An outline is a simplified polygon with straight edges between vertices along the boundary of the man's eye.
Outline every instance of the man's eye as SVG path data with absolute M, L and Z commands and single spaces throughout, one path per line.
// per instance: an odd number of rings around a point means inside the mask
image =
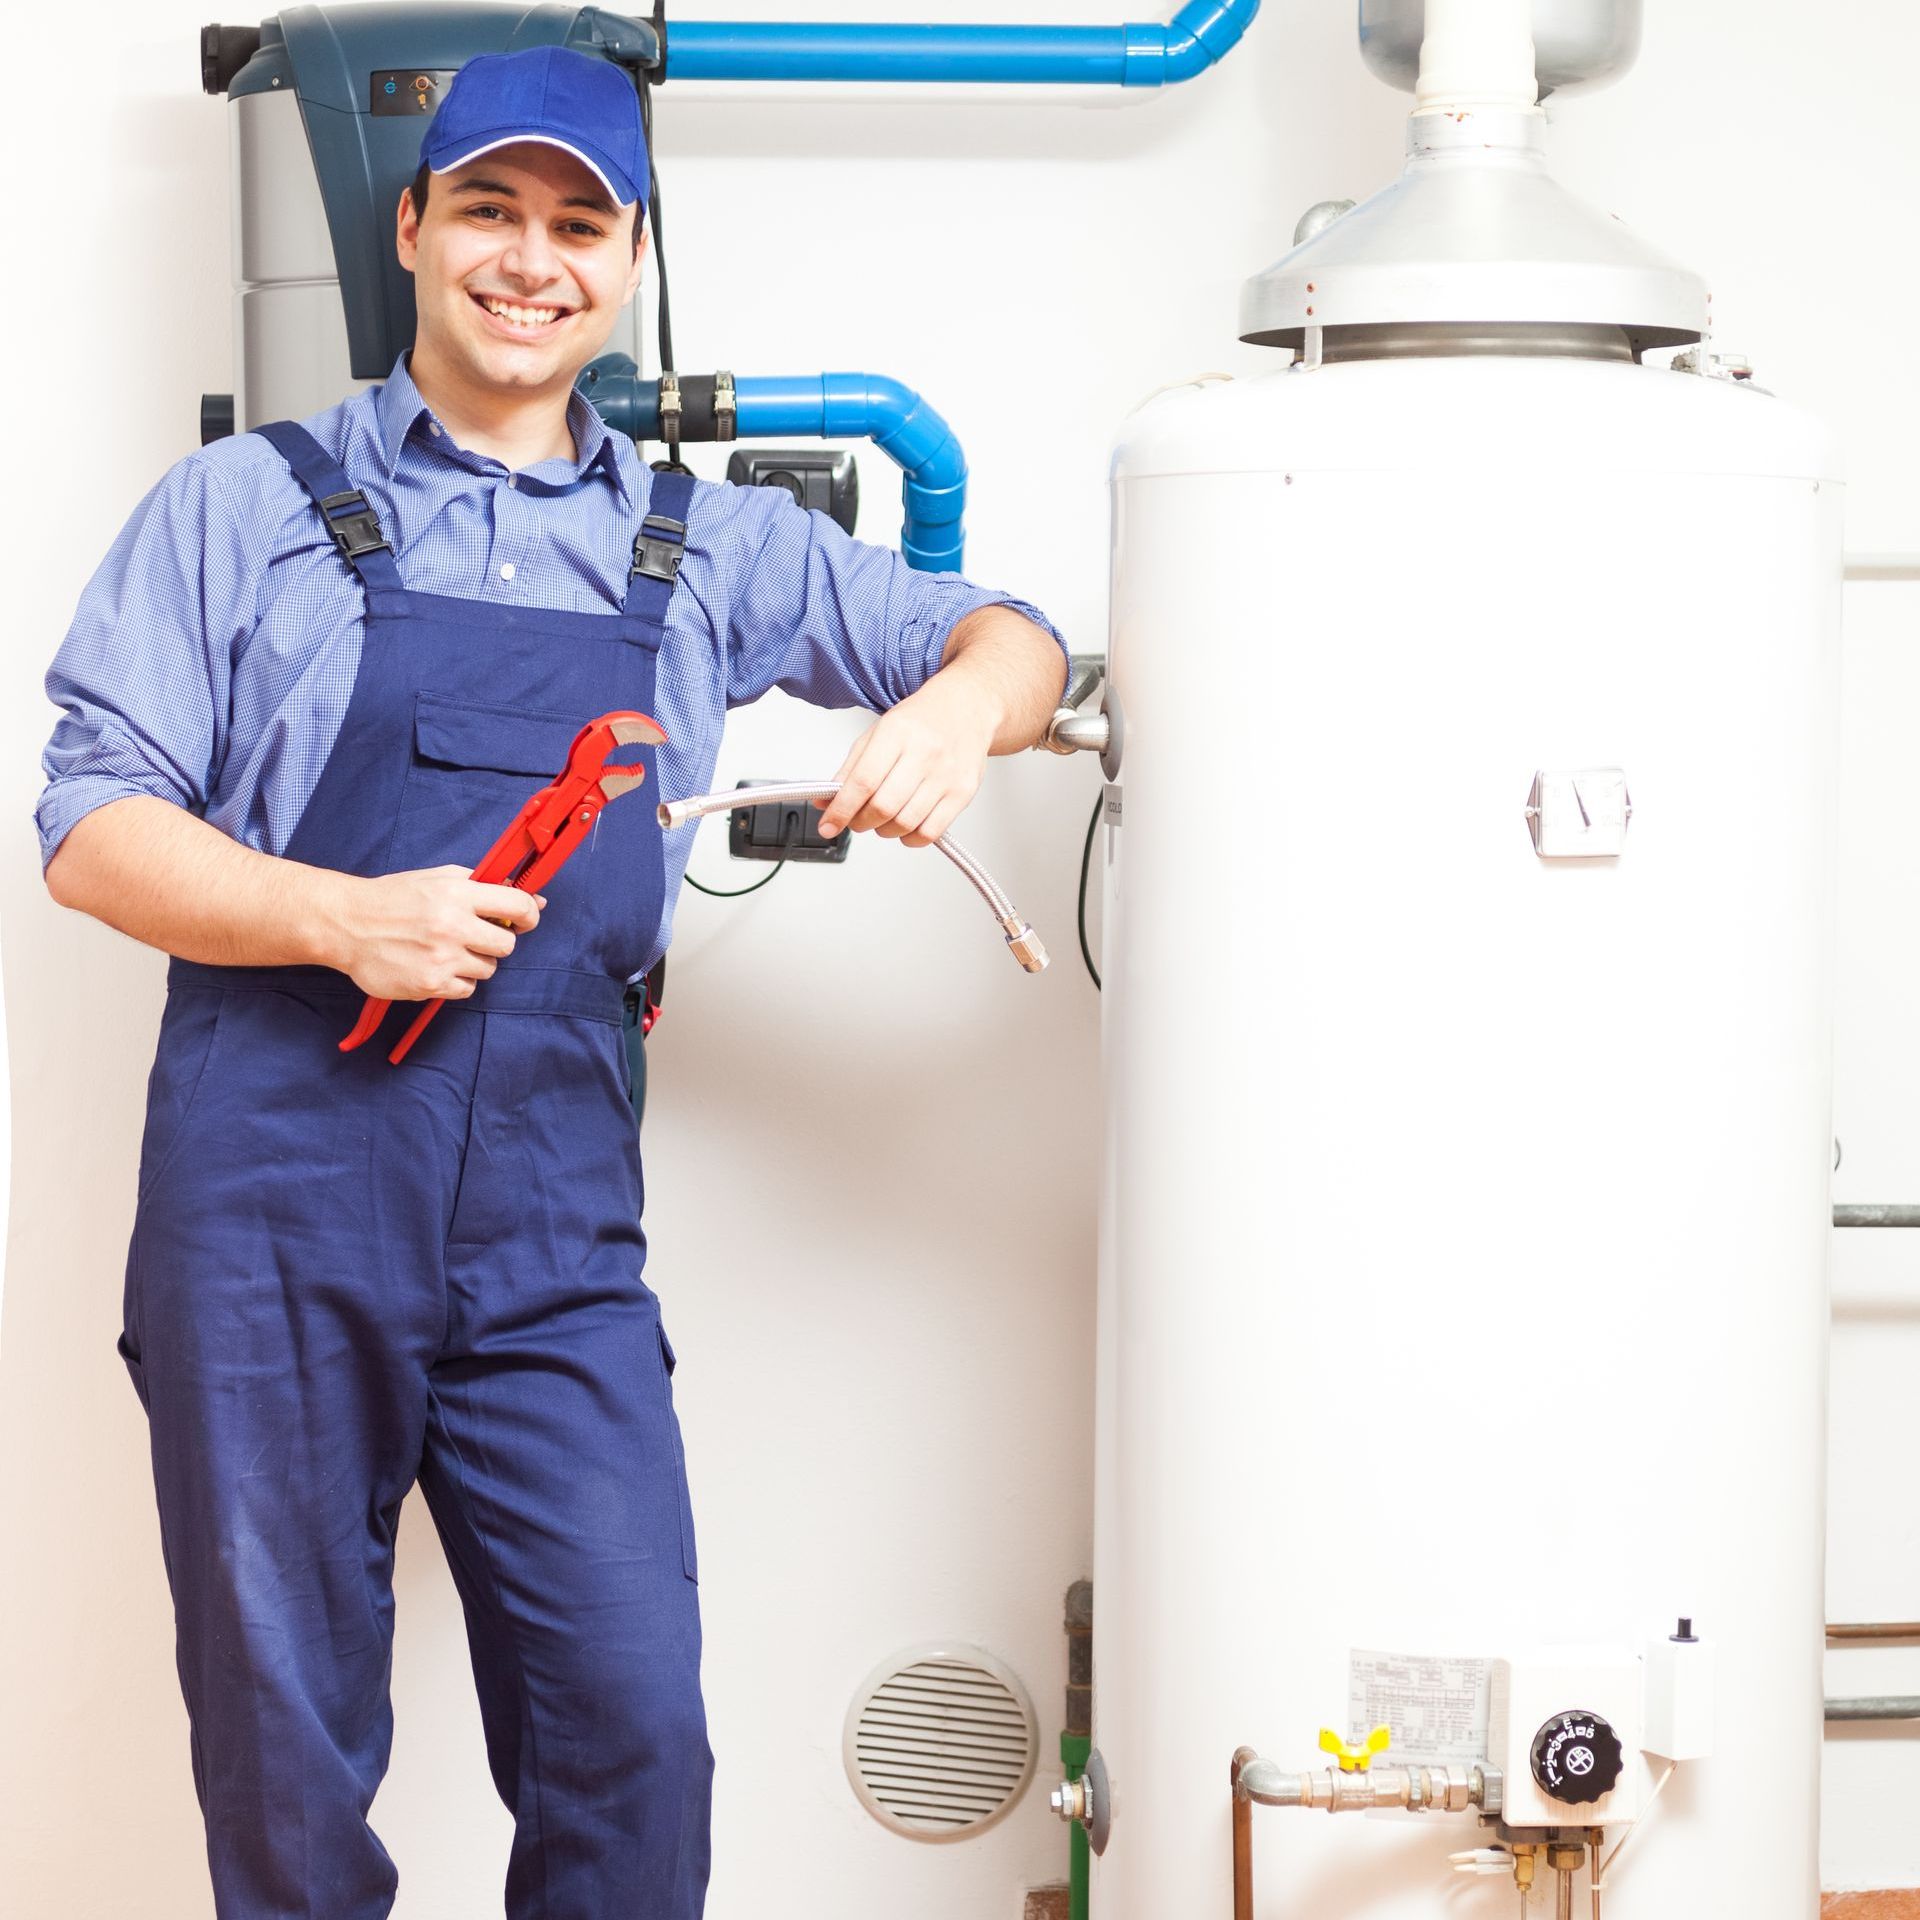
M 503 214 L 503 210 L 493 205 L 482 204 L 474 207 L 469 210 L 474 216 L 485 215 Z

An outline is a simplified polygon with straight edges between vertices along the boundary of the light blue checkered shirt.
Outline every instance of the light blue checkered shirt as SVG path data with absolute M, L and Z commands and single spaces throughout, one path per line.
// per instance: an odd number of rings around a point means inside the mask
M 44 865 L 79 818 L 112 800 L 142 793 L 180 804 L 260 852 L 284 853 L 335 741 L 358 670 L 364 629 L 364 593 L 280 455 L 258 435 L 237 434 L 182 458 L 140 503 L 89 583 L 45 684 L 62 713 L 42 760 L 49 781 L 35 811 Z M 708 788 L 727 711 L 778 687 L 821 706 L 883 709 L 911 695 L 938 666 L 952 625 L 982 604 L 1007 603 L 1054 631 L 1032 607 L 949 574 L 919 574 L 891 551 L 859 543 L 779 489 L 700 484 L 689 512 L 686 552 L 659 653 L 654 714 L 670 739 L 657 760 L 663 795 L 680 798 Z M 623 604 L 634 534 L 653 482 L 634 449 L 576 392 L 567 410 L 578 459 L 552 458 L 520 471 L 458 447 L 421 398 L 402 355 L 387 381 L 303 422 L 374 505 L 408 588 L 499 603 L 616 614 Z M 668 835 L 664 950 L 692 836 L 690 829 Z

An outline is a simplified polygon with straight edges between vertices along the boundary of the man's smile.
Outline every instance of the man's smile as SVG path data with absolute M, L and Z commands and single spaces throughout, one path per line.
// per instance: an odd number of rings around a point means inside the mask
M 498 325 L 512 334 L 521 336 L 552 329 L 572 315 L 575 309 L 551 303 L 520 303 L 489 294 L 471 293 L 469 298 Z

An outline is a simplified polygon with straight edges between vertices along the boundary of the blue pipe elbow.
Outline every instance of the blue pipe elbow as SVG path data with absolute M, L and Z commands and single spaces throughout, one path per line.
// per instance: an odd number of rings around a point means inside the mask
M 1159 33 L 1161 70 L 1157 76 L 1138 75 L 1130 60 L 1126 83 L 1130 85 L 1159 85 L 1185 82 L 1221 61 L 1236 46 L 1259 11 L 1260 0 L 1190 0 Z
M 740 438 L 869 438 L 903 469 L 904 522 L 900 549 L 910 565 L 925 572 L 960 570 L 964 556 L 964 517 L 968 471 L 962 447 L 949 425 L 922 396 L 898 380 L 864 373 L 832 373 L 801 377 L 736 378 L 736 432 Z M 608 355 L 586 368 L 577 383 L 613 429 L 636 439 L 659 439 L 658 381 L 642 379 L 626 355 Z
M 961 444 L 942 416 L 914 390 L 886 376 L 845 373 L 822 375 L 824 438 L 867 436 L 903 468 L 903 552 L 911 564 L 924 571 L 959 571 L 962 562 L 968 470 Z
M 1158 86 L 1186 81 L 1219 61 L 1237 44 L 1259 11 L 1260 0 L 1187 0 L 1170 23 L 1128 23 L 1113 27 L 1020 25 L 674 22 L 668 32 L 665 77 L 692 79 Z

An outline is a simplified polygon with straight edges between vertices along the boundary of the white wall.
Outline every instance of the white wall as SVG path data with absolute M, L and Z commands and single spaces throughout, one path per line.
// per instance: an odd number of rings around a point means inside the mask
M 845 871 L 794 871 L 746 903 L 685 900 L 648 1126 L 650 1275 L 668 1303 L 699 1514 L 718 1781 L 714 1920 L 913 1912 L 933 1920 L 1004 1920 L 1065 1855 L 1039 1792 L 996 1834 L 950 1849 L 897 1842 L 858 1812 L 838 1767 L 839 1724 L 852 1687 L 891 1648 L 934 1635 L 975 1637 L 1027 1677 L 1052 1751 L 1062 1676 L 1059 1594 L 1087 1566 L 1096 1001 L 1073 956 L 1073 879 L 1094 769 L 1037 758 L 997 765 L 965 832 L 1053 944 L 1055 969 L 1027 981 L 945 863 L 863 840 Z M 0 1384 L 0 1881 L 22 1913 L 199 1920 L 210 1913 L 139 1408 L 114 1351 L 142 1081 L 160 1004 L 161 962 L 44 899 L 28 822 L 49 715 L 37 684 L 85 577 L 143 489 L 195 439 L 198 394 L 230 386 L 225 111 L 197 91 L 198 4 L 109 0 L 90 17 L 85 87 L 22 89 L 6 124 L 14 223 L 12 608 L 0 855 L 17 1152 Z M 669 91 L 659 125 L 681 361 L 746 373 L 870 367 L 915 383 L 956 423 L 974 468 L 971 569 L 1045 603 L 1081 646 L 1101 644 L 1106 574 L 1105 452 L 1116 420 L 1163 380 L 1272 363 L 1231 340 L 1238 282 L 1281 252 L 1305 204 L 1383 183 L 1397 162 L 1403 104 L 1360 69 L 1343 0 L 1275 0 L 1222 72 L 1159 99 L 827 101 Z M 1920 22 L 1892 0 L 1807 9 L 1777 0 L 1656 5 L 1642 67 L 1615 91 L 1565 108 L 1552 147 L 1565 179 L 1712 276 L 1726 345 L 1752 353 L 1766 382 L 1833 415 L 1852 444 L 1854 546 L 1920 547 L 1910 206 L 1920 174 L 1907 96 Z M 1920 1016 L 1908 1011 L 1920 912 L 1905 828 L 1920 807 L 1905 718 L 1920 708 L 1919 588 L 1853 590 L 1839 1120 L 1843 1197 L 1920 1200 L 1920 1116 L 1903 1097 L 1920 1057 Z M 402 1869 L 401 1920 L 464 1920 L 497 1910 L 507 1824 L 486 1780 L 455 1599 L 418 1503 L 402 1527 L 395 1765 L 373 1816 Z M 1833 1613 L 1882 1619 L 1920 1613 L 1920 1530 L 1905 1468 L 1920 1347 L 1920 1248 L 1842 1246 L 1835 1365 Z M 1834 1884 L 1919 1884 L 1920 1745 L 1903 1730 L 1833 1744 L 1827 1870 Z M 830 769 L 855 722 L 774 701 L 736 720 L 719 779 Z M 1920 1650 L 1833 1657 L 1835 1686 L 1920 1691 Z M 70 38 L 43 9 L 14 29 L 18 72 L 70 73 Z M 891 4 L 688 5 L 686 13 L 888 17 Z M 898 530 L 891 468 L 866 454 L 867 535 Z M 707 828 L 694 871 L 727 884 L 721 828 Z M 1122 6 L 1055 0 L 1053 18 L 1106 20 Z M 952 0 L 953 18 L 1025 12 Z

